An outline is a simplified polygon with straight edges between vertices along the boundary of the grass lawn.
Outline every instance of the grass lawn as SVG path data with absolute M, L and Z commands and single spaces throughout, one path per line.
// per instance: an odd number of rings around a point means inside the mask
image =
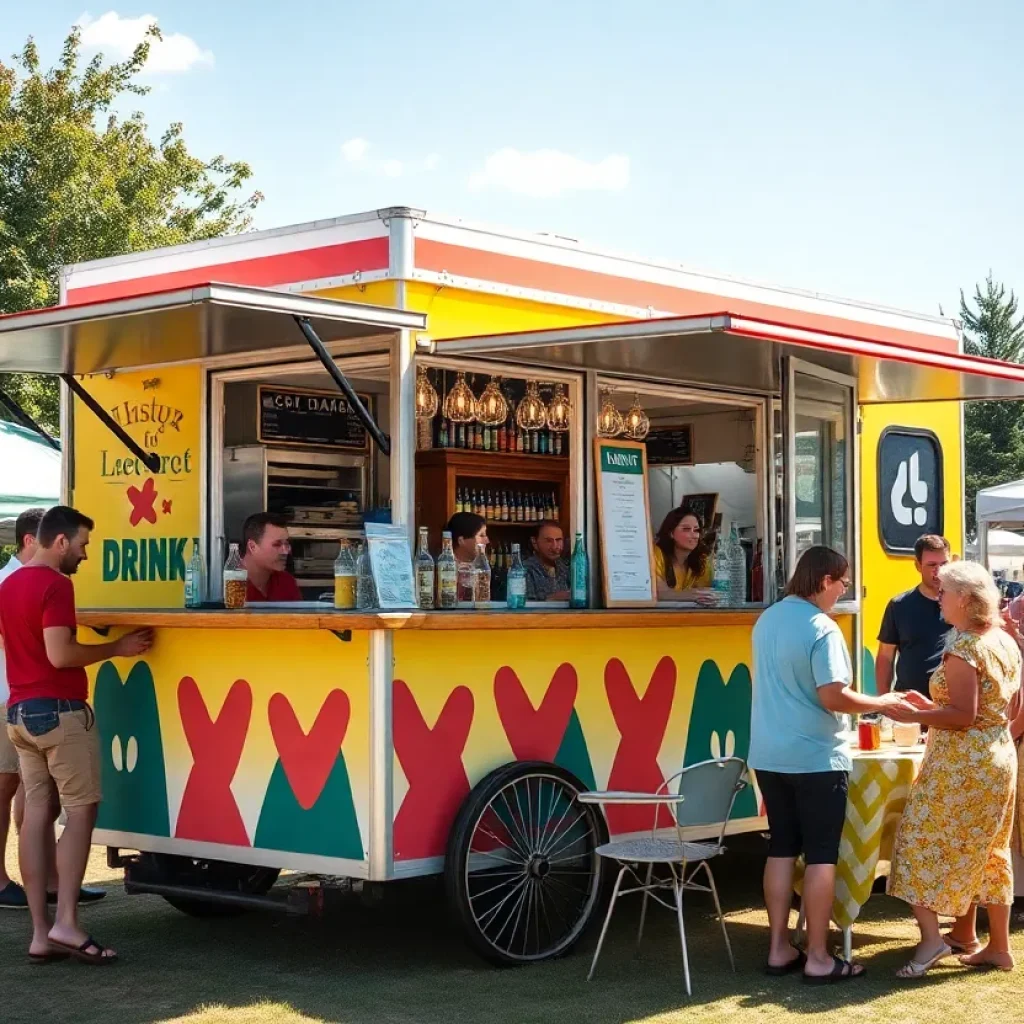
M 594 981 L 584 981 L 597 935 L 591 934 L 566 960 L 506 972 L 487 967 L 463 946 L 436 899 L 399 895 L 372 910 L 357 904 L 319 920 L 262 914 L 219 920 L 189 919 L 156 897 L 127 896 L 97 847 L 88 879 L 109 889 L 108 898 L 82 914 L 97 938 L 118 948 L 123 962 L 104 969 L 66 963 L 37 967 L 27 962 L 28 914 L 8 911 L 0 915 L 0 1023 L 74 1022 L 78 1024 L 268 1024 L 411 1024 L 415 1022 L 553 1024 L 698 1021 L 714 1024 L 740 1012 L 746 1021 L 785 1024 L 807 1021 L 900 1024 L 941 1020 L 1018 1021 L 1024 1005 L 1024 932 L 1015 934 L 1015 953 L 1022 966 L 1017 974 L 971 972 L 952 961 L 919 983 L 897 982 L 892 974 L 905 960 L 915 933 L 904 906 L 881 895 L 871 899 L 856 935 L 857 954 L 871 972 L 863 981 L 825 989 L 804 987 L 797 978 L 769 979 L 761 974 L 767 919 L 758 906 L 757 858 L 731 854 L 718 873 L 739 970 L 729 972 L 720 933 L 701 895 L 687 905 L 694 997 L 686 999 L 673 917 L 653 907 L 640 957 L 632 951 L 639 908 L 621 904 Z

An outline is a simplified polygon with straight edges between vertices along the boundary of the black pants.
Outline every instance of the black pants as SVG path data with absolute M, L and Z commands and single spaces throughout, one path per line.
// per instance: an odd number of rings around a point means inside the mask
M 845 820 L 848 788 L 848 772 L 832 771 L 815 773 L 789 774 L 757 770 L 756 778 L 766 806 L 770 835 L 768 856 L 776 858 L 795 858 L 803 853 L 806 864 L 838 864 L 841 836 Z

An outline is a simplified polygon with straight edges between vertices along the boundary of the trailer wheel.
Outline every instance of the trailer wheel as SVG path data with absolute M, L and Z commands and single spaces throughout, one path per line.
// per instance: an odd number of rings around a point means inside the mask
M 471 792 L 460 809 L 450 833 L 445 864 L 445 881 L 448 901 L 471 947 L 484 958 L 502 967 L 537 962 L 562 956 L 574 946 L 593 919 L 602 886 L 602 862 L 595 850 L 608 839 L 604 819 L 595 806 L 579 804 L 574 797 L 587 788 L 569 772 L 548 762 L 515 762 L 490 772 Z
M 227 862 L 198 860 L 177 855 L 146 853 L 140 857 L 142 872 L 165 883 L 203 887 L 215 892 L 229 891 L 250 895 L 265 895 L 275 883 L 280 873 L 277 869 Z M 246 912 L 245 908 L 189 897 L 163 895 L 164 899 L 177 910 L 194 917 L 205 918 L 237 916 Z

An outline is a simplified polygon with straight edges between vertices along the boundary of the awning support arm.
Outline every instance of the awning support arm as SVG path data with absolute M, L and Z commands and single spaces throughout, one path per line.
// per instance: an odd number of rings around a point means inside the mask
M 71 374 L 61 374 L 60 376 L 68 387 L 94 414 L 121 443 L 153 473 L 159 473 L 161 465 L 160 455 L 152 452 L 147 453 L 107 412 L 85 389 L 79 381 Z
M 381 452 L 386 456 L 390 456 L 391 450 L 390 438 L 383 433 L 352 387 L 314 330 L 308 318 L 296 315 L 295 320 L 311 348 L 343 394 Z
M 0 404 L 23 426 L 36 433 L 52 448 L 58 452 L 62 451 L 60 444 L 41 426 L 10 396 L 0 386 Z

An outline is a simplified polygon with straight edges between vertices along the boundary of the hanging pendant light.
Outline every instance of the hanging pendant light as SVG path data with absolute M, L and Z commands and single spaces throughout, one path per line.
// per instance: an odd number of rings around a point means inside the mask
M 475 405 L 475 415 L 477 421 L 486 426 L 499 426 L 507 421 L 508 413 L 508 403 L 500 388 L 498 380 L 492 376 Z
M 570 421 L 573 409 L 570 401 L 565 393 L 563 384 L 557 383 L 554 387 L 554 394 L 548 407 L 547 416 L 547 425 L 553 432 L 567 432 L 570 428 Z
M 469 423 L 474 421 L 476 400 L 474 395 L 466 380 L 466 373 L 458 371 L 456 382 L 446 396 L 444 400 L 443 413 L 446 418 L 456 423 Z
M 641 441 L 645 439 L 650 429 L 650 420 L 640 404 L 638 394 L 634 393 L 634 403 L 624 416 L 624 436 L 635 441 Z
M 532 431 L 542 429 L 547 421 L 547 408 L 539 394 L 537 381 L 528 379 L 525 396 L 518 406 L 516 412 L 516 421 L 519 427 L 525 430 Z
M 428 376 L 426 368 L 422 365 L 417 367 L 417 375 L 415 387 L 415 402 L 416 418 L 422 420 L 430 420 L 436 415 L 439 404 L 439 397 Z
M 603 388 L 602 393 L 602 402 L 597 421 L 597 434 L 602 437 L 615 437 L 622 433 L 624 426 L 624 421 L 622 415 L 615 406 L 612 400 L 610 388 Z

